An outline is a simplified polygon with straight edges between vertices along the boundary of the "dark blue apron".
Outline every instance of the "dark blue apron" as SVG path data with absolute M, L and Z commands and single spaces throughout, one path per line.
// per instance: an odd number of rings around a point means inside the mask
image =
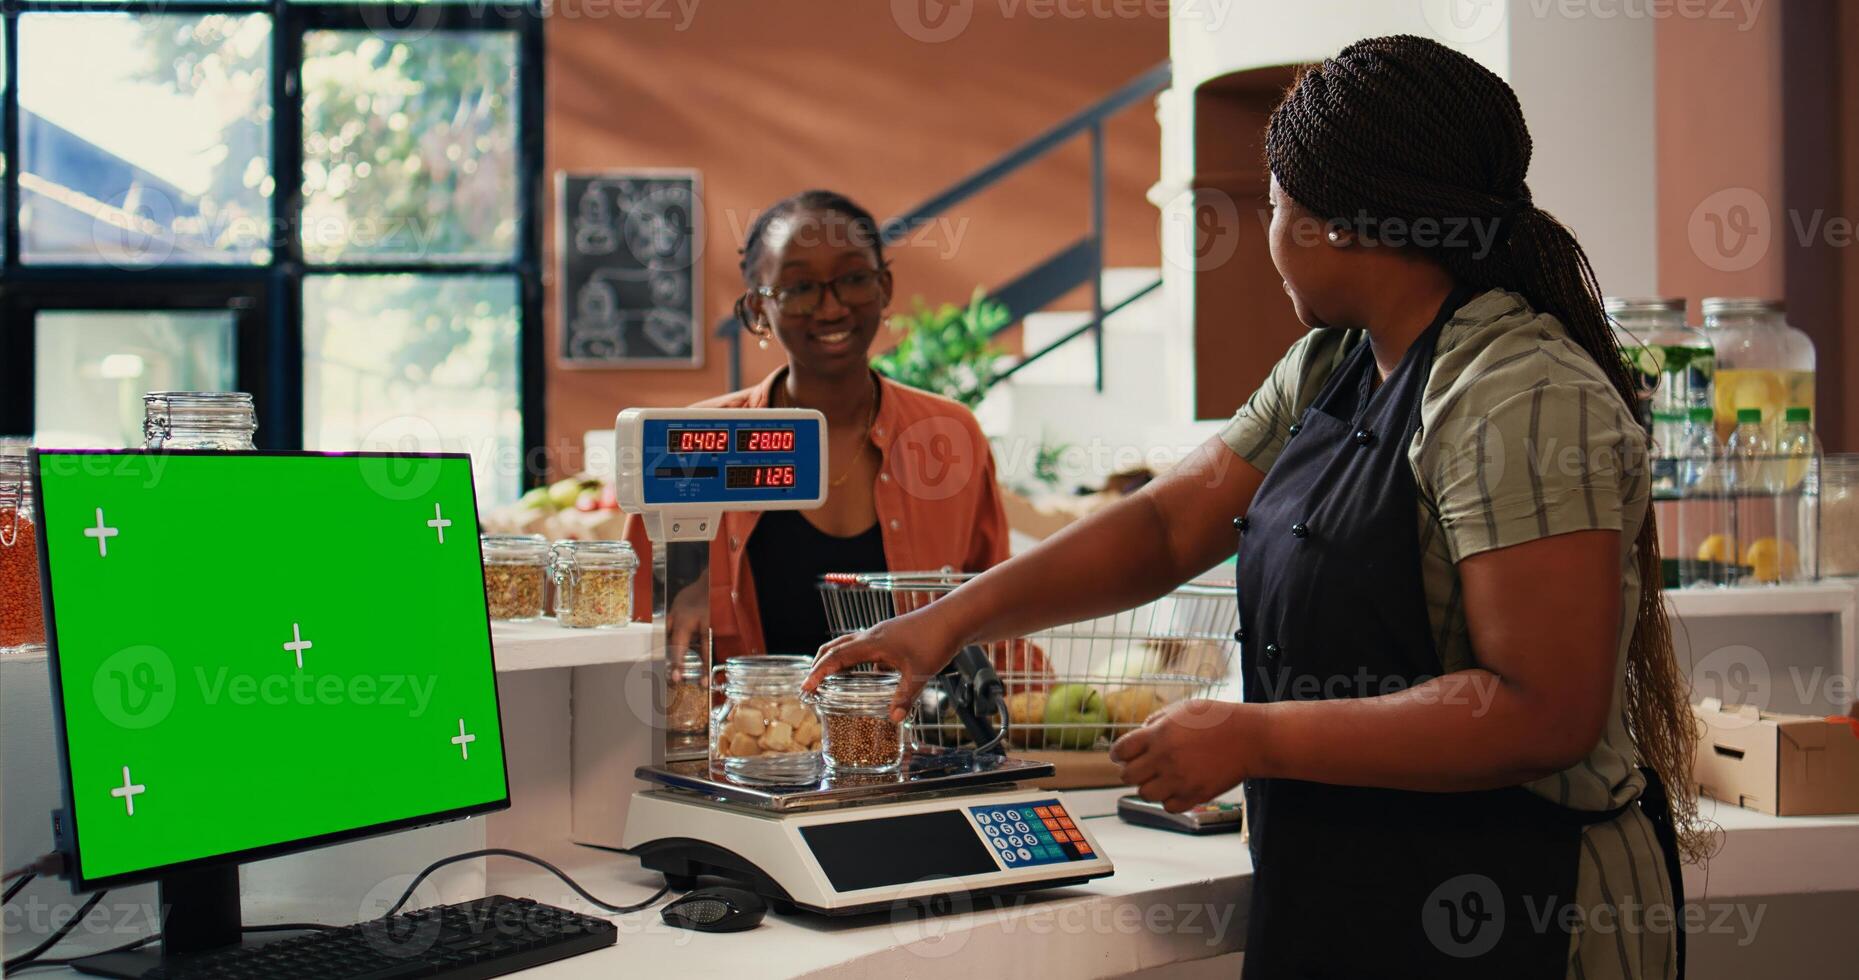
M 1618 816 L 1624 809 L 1591 814 L 1563 808 L 1520 787 L 1465 793 L 1423 793 L 1281 780 L 1249 780 L 1245 788 L 1255 869 L 1244 968 L 1248 977 L 1564 978 L 1571 944 L 1560 911 L 1575 899 L 1582 827 Z M 1418 499 L 1406 449 L 1420 425 L 1420 407 L 1441 328 L 1470 295 L 1456 291 L 1385 383 L 1375 385 L 1376 363 L 1366 340 L 1351 351 L 1303 416 L 1238 526 L 1238 583 L 1245 701 L 1377 696 L 1415 686 L 1441 674 L 1419 570 Z

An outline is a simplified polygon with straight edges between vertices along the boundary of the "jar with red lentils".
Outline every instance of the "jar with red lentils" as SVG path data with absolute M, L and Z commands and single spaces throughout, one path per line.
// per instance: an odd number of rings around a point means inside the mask
M 36 521 L 31 463 L 23 445 L 11 444 L 0 447 L 0 655 L 42 651 L 45 643 L 40 587 Z

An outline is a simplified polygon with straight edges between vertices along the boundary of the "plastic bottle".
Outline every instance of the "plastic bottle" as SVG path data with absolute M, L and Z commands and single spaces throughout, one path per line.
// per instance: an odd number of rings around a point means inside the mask
M 1686 412 L 1655 411 L 1653 416 L 1651 456 L 1652 478 L 1652 492 L 1655 499 L 1671 499 L 1679 496 L 1679 463 L 1686 445 L 1688 420 Z
M 1780 581 L 1782 565 L 1788 560 L 1778 533 L 1776 500 L 1781 488 L 1781 470 L 1762 410 L 1758 408 L 1742 408 L 1737 411 L 1736 425 L 1725 447 L 1730 469 L 1734 538 L 1739 547 L 1738 560 L 1742 567 L 1742 584 L 1772 584 Z
M 1702 407 L 1689 411 L 1678 456 L 1677 477 L 1678 490 L 1677 527 L 1680 584 L 1687 587 L 1727 585 L 1737 552 L 1730 514 L 1729 484 L 1725 458 L 1717 437 L 1712 408 Z
M 1738 409 L 1761 408 L 1771 444 L 1778 440 L 1786 407 L 1814 405 L 1816 353 L 1811 339 L 1785 322 L 1782 303 L 1765 299 L 1713 297 L 1703 301 L 1705 332 L 1714 347 L 1716 367 L 1715 388 L 1716 419 L 1721 438 L 1735 427 Z
M 1776 500 L 1776 526 L 1782 563 L 1779 579 L 1782 583 L 1818 580 L 1820 570 L 1820 476 L 1822 449 L 1812 425 L 1812 409 L 1794 405 L 1786 410 L 1781 436 L 1775 448 L 1780 485 Z
M 1628 365 L 1638 380 L 1642 396 L 1636 408 L 1643 425 L 1654 426 L 1654 413 L 1675 413 L 1681 421 L 1691 407 L 1712 406 L 1712 389 L 1715 372 L 1715 354 L 1707 335 L 1686 325 L 1686 301 L 1682 298 L 1641 298 L 1609 297 L 1604 301 L 1606 311 Z

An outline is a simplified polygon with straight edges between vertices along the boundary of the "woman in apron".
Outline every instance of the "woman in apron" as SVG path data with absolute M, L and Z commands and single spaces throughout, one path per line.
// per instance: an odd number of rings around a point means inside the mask
M 1273 211 L 1269 248 L 1298 316 L 1309 328 L 1215 441 L 1149 487 L 923 609 L 823 647 L 813 678 L 873 660 L 905 672 L 896 715 L 957 648 L 1125 610 L 1202 573 L 1236 548 L 1243 703 L 1190 701 L 1169 705 L 1111 749 L 1126 782 L 1177 812 L 1244 783 L 1254 865 L 1244 969 L 1255 977 L 1681 977 L 1679 844 L 1696 853 L 1695 806 L 1687 797 L 1693 724 L 1661 605 L 1646 439 L 1628 407 L 1635 394 L 1585 256 L 1568 230 L 1532 204 L 1525 178 L 1532 145 L 1513 91 L 1478 63 L 1428 39 L 1393 36 L 1359 42 L 1304 75 L 1272 116 L 1267 139 Z

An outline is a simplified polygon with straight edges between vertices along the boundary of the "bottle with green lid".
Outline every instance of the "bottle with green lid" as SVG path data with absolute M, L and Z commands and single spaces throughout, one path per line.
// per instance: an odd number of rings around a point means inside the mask
M 1713 408 L 1695 407 L 1688 411 L 1677 475 L 1679 497 L 1675 527 L 1678 545 L 1672 550 L 1678 564 L 1678 583 L 1686 588 L 1730 585 L 1737 556 L 1725 456 L 1717 435 Z

